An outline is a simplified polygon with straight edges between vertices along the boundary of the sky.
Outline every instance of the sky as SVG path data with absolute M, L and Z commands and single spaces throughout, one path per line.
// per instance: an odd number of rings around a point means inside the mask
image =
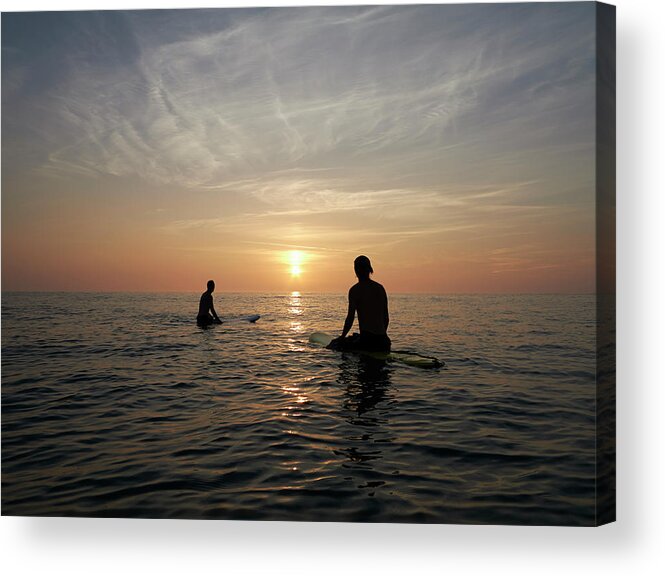
M 595 289 L 595 10 L 592 2 L 137 11 L 3 13 L 2 18 L 2 290 L 202 291 L 208 278 L 216 281 L 218 291 L 345 291 L 354 282 L 353 259 L 361 253 L 371 258 L 376 278 L 391 292 L 466 293 L 589 293 Z

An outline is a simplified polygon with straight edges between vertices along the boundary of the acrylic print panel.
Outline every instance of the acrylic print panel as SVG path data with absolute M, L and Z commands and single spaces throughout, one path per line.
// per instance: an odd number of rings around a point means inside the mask
M 2 512 L 6 515 L 489 524 L 597 525 L 614 519 L 614 9 L 606 4 L 548 3 L 136 11 L 4 13 L 2 19 Z

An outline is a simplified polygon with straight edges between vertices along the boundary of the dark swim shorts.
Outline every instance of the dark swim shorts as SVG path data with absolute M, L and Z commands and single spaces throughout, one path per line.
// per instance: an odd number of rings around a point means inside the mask
M 351 336 L 346 337 L 343 339 L 336 339 L 331 343 L 330 348 L 337 350 L 359 350 L 377 352 L 389 352 L 391 348 L 391 339 L 386 335 L 380 335 L 366 332 L 359 334 L 355 333 Z

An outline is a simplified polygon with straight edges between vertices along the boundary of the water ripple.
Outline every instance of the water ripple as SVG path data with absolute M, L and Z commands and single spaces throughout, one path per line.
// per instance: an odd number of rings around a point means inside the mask
M 196 294 L 40 294 L 51 320 L 45 325 L 35 321 L 30 294 L 2 294 L 2 505 L 4 514 L 123 517 L 262 519 L 329 521 L 566 524 L 586 525 L 594 523 L 595 473 L 595 303 L 591 297 L 392 296 L 391 335 L 395 346 L 442 358 L 448 365 L 438 372 L 372 361 L 310 347 L 306 339 L 312 331 L 338 332 L 345 310 L 344 295 L 218 295 L 217 308 L 230 317 L 257 312 L 263 316 L 257 324 L 232 323 L 207 330 L 197 329 L 187 311 L 196 309 Z M 96 317 L 95 325 L 85 326 L 80 318 Z

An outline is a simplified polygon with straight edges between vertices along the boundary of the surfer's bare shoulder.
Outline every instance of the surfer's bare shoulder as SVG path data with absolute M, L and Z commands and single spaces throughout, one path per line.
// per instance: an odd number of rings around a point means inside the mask
M 359 282 L 355 284 L 350 288 L 349 292 L 349 296 L 357 295 L 364 292 L 371 291 L 377 291 L 385 293 L 385 288 L 379 283 L 371 279 L 363 282 Z

